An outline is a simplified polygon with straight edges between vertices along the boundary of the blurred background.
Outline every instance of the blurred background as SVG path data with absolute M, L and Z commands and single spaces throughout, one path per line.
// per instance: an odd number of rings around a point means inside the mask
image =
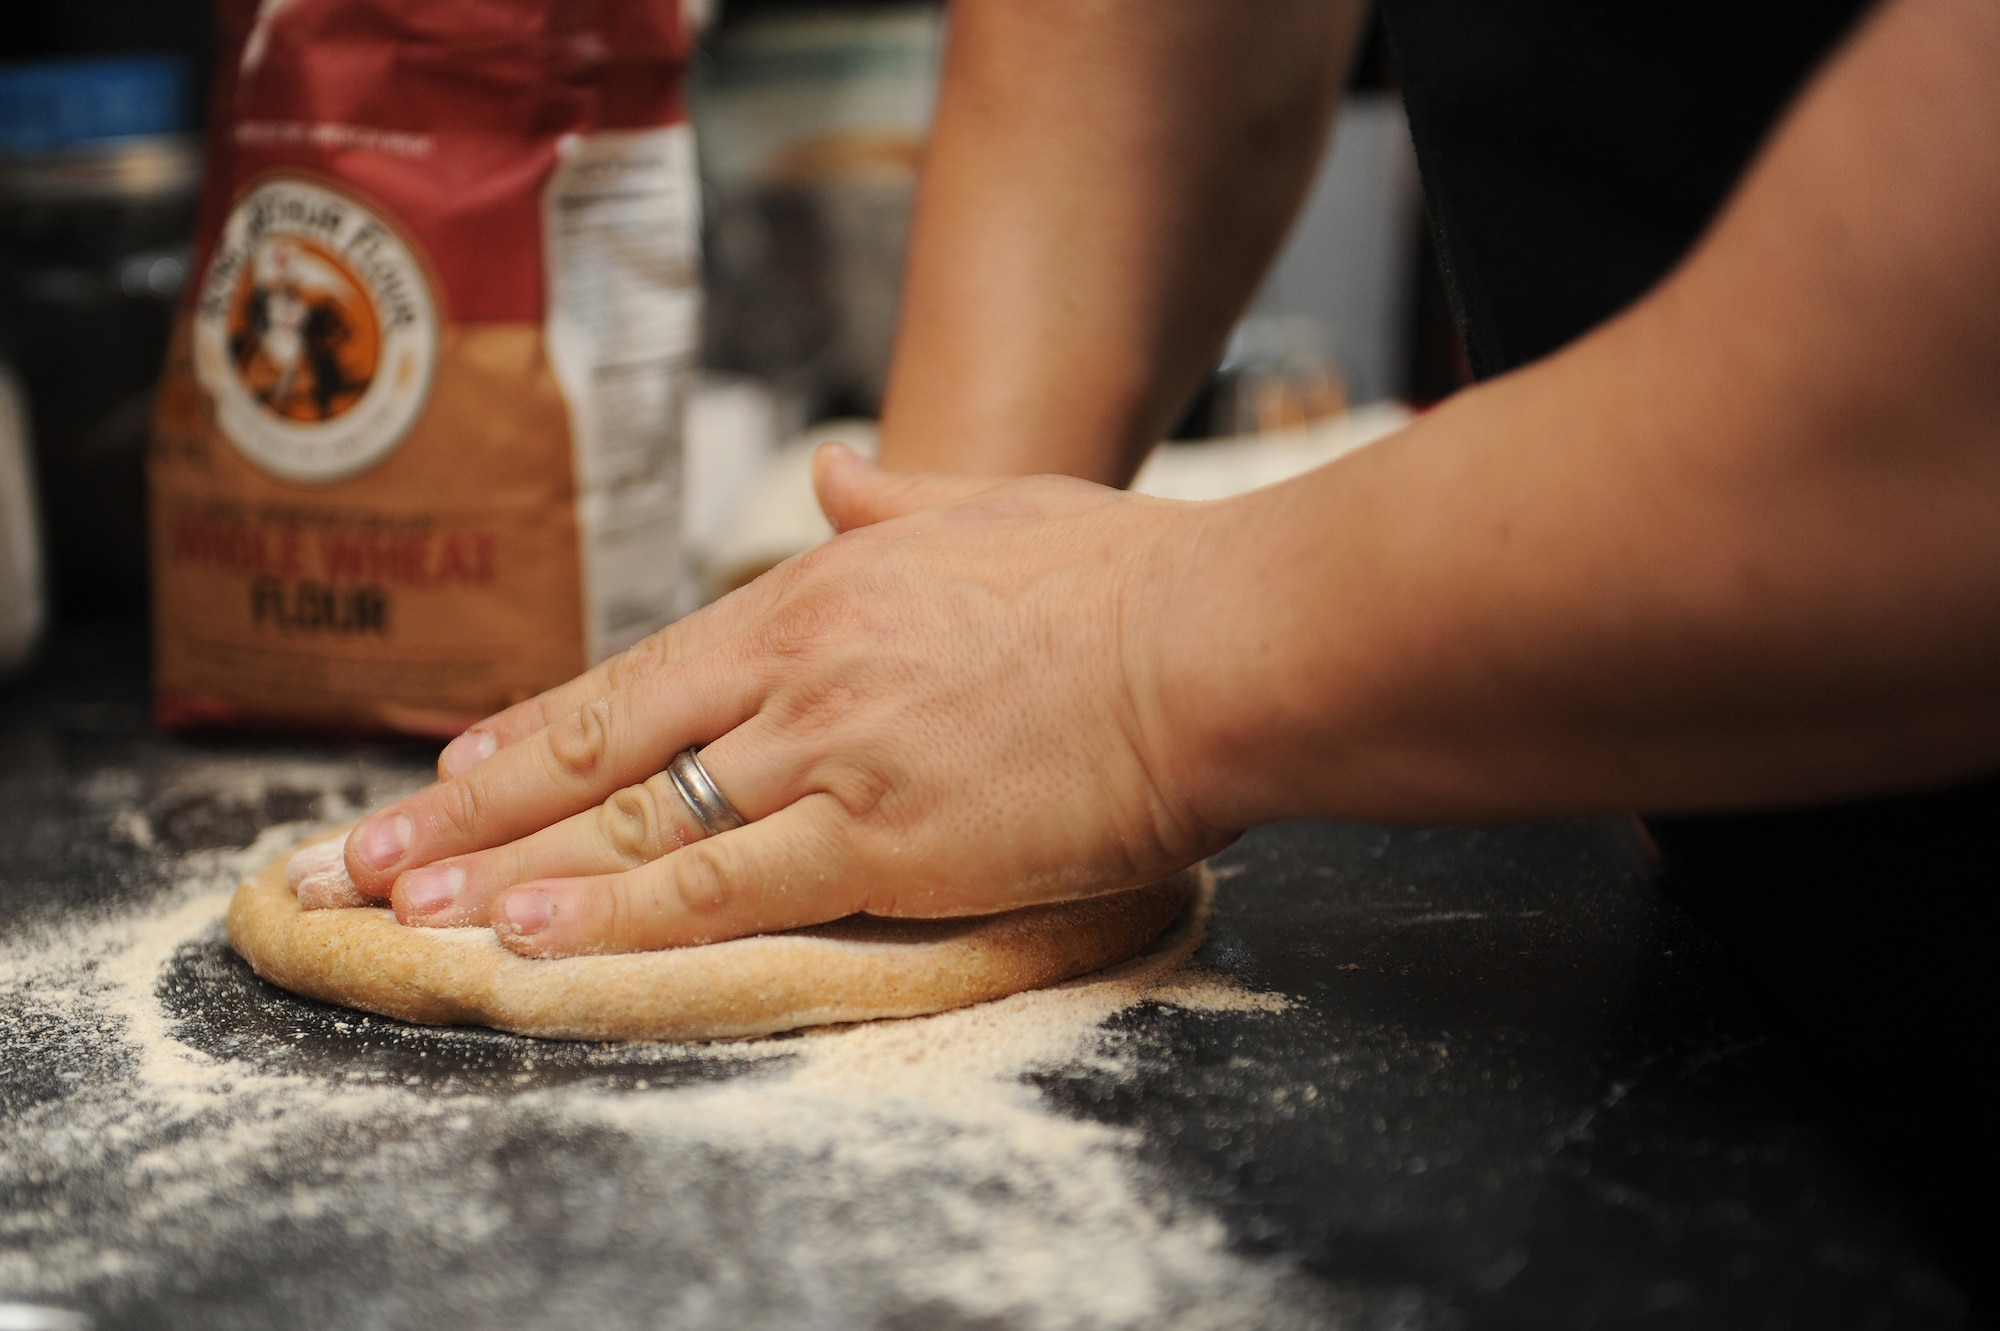
M 49 623 L 145 615 L 143 452 L 171 314 L 188 279 L 201 130 L 216 37 L 208 0 L 14 0 L 0 35 L 0 669 L 20 663 Z M 687 415 L 683 464 L 683 538 L 712 595 L 823 535 L 804 485 L 803 450 L 830 431 L 865 445 L 885 381 L 916 171 L 929 119 L 946 22 L 942 4 L 723 0 L 708 13 L 690 87 L 704 190 L 706 315 L 703 369 Z M 1463 363 L 1426 233 L 1418 177 L 1385 43 L 1372 31 L 1351 76 L 1341 123 L 1296 229 L 1198 399 L 1139 485 L 1191 497 L 1262 484 L 1372 438 L 1464 382 Z

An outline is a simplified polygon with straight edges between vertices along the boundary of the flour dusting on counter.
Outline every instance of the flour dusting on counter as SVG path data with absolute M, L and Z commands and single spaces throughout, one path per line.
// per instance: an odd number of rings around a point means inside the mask
M 1282 1011 L 1286 1002 L 1192 965 L 1196 926 L 1178 927 L 1145 955 L 1105 975 L 934 1017 L 710 1046 L 576 1046 L 463 1030 L 424 1030 L 299 1002 L 260 986 L 220 943 L 219 919 L 236 880 L 277 856 L 301 828 L 273 827 L 246 849 L 185 854 L 173 886 L 145 907 L 17 935 L 0 954 L 0 1021 L 62 1030 L 64 1057 L 7 1109 L 18 1127 L 0 1145 L 0 1195 L 29 1201 L 0 1217 L 0 1295 L 76 1300 L 130 1314 L 174 1293 L 183 1252 L 253 1288 L 276 1271 L 324 1324 L 506 1323 L 511 1325 L 1175 1327 L 1324 1325 L 1341 1314 L 1334 1288 L 1230 1248 L 1220 1221 L 1151 1178 L 1128 1130 L 1058 1113 L 1029 1078 L 1077 1066 L 1116 1077 L 1134 1058 L 1114 1018 L 1143 1003 L 1235 1013 Z M 218 1326 L 230 1324 L 227 1285 L 201 1293 Z

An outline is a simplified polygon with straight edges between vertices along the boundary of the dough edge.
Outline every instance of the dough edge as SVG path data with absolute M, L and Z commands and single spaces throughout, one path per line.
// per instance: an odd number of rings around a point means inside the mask
M 857 917 L 787 933 L 656 952 L 533 961 L 510 953 L 484 928 L 432 930 L 402 926 L 386 907 L 303 911 L 285 880 L 287 852 L 238 885 L 225 917 L 229 943 L 261 979 L 308 998 L 419 1024 L 485 1026 L 525 1036 L 592 1041 L 701 1041 L 766 1035 L 812 1026 L 927 1015 L 1073 979 L 1137 956 L 1181 919 L 1198 929 L 1212 881 L 1200 864 L 1146 887 L 1081 901 L 1025 907 L 999 915 L 930 921 Z

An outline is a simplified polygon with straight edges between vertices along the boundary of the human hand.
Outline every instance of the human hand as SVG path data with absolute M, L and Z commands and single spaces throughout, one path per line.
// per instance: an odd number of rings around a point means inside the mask
M 346 867 L 363 894 L 390 901 L 404 923 L 437 926 L 490 924 L 508 947 L 531 957 L 646 950 L 804 926 L 857 912 L 918 918 L 980 913 L 1138 886 L 1203 857 L 1230 839 L 1192 814 L 1186 767 L 1159 696 L 1157 673 L 1177 580 L 1197 551 L 1201 510 L 1056 477 L 1013 481 L 888 474 L 836 445 L 814 459 L 819 500 L 841 535 L 567 684 L 477 724 L 443 750 L 438 783 L 369 817 L 347 841 Z M 662 770 L 689 745 L 749 824 L 707 839 Z

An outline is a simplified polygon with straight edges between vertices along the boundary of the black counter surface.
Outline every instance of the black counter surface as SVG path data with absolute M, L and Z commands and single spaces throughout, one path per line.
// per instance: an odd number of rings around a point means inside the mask
M 149 732 L 137 634 L 70 632 L 0 699 L 0 1325 L 11 1302 L 80 1310 L 98 1327 L 840 1327 L 1919 1328 L 1969 1325 L 1965 1299 L 1902 1211 L 1895 1182 L 1841 1123 L 1842 1089 L 1658 885 L 1636 833 L 1620 822 L 1454 830 L 1305 822 L 1258 829 L 1213 862 L 1221 885 L 1197 966 L 1247 994 L 1285 995 L 1289 1005 L 1177 1003 L 1169 993 L 1115 1009 L 1051 1057 L 1029 1057 L 988 1100 L 926 1089 L 938 1111 L 871 1107 L 865 1078 L 799 1099 L 817 1053 L 857 1032 L 720 1050 L 564 1045 L 481 1032 L 423 1030 L 319 1006 L 263 986 L 225 947 L 193 880 L 220 882 L 267 826 L 339 819 L 425 778 L 429 749 L 335 742 L 166 740 Z M 117 967 L 143 956 L 149 921 L 192 921 L 136 987 Z

